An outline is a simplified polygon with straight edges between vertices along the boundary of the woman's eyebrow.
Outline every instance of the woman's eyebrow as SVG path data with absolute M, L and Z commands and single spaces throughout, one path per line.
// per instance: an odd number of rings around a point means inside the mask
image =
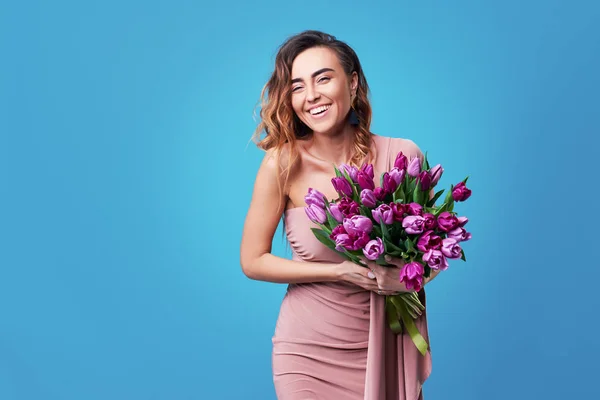
M 325 68 L 320 69 L 312 73 L 311 76 L 313 78 L 318 75 L 324 72 L 330 71 L 334 72 L 334 70 L 330 68 L 325 67 Z M 291 83 L 301 82 L 302 80 L 302 78 L 296 78 L 292 79 Z

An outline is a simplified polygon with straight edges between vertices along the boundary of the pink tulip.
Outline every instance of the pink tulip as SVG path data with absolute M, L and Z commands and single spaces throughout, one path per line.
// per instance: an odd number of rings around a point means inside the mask
M 444 255 L 445 256 L 451 259 L 456 259 L 461 258 L 462 253 L 461 252 L 461 248 L 457 240 L 452 238 L 447 238 L 442 240 L 442 248 L 441 250 Z
M 428 264 L 431 269 L 445 271 L 448 267 L 448 262 L 446 258 L 440 250 L 430 249 L 423 255 L 423 260 Z
M 403 282 L 408 290 L 420 291 L 422 287 L 423 281 L 424 268 L 422 264 L 416 261 L 413 261 L 403 266 L 400 272 L 400 282 Z
M 378 259 L 380 255 L 384 253 L 384 246 L 381 238 L 379 237 L 375 239 L 368 242 L 363 249 L 363 253 L 367 259 L 372 260 L 372 261 Z
M 467 188 L 464 182 L 460 182 L 454 187 L 452 191 L 452 196 L 455 202 L 461 202 L 467 200 L 471 195 L 471 190 Z
M 403 228 L 405 228 L 406 232 L 410 234 L 419 234 L 423 232 L 424 228 L 424 218 L 421 216 L 408 216 L 403 219 L 402 224 Z

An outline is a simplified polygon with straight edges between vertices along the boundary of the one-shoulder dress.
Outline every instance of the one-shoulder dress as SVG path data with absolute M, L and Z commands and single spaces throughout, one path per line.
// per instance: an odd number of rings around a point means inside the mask
M 425 356 L 421 355 L 408 335 L 396 335 L 388 327 L 385 312 L 385 297 L 346 282 L 325 282 L 319 283 L 289 284 L 282 303 L 273 338 L 272 366 L 275 391 L 279 400 L 301 400 L 313 399 L 336 400 L 417 400 L 423 398 L 422 385 L 431 373 L 431 354 L 429 350 Z M 303 207 L 287 209 L 284 216 L 286 236 L 292 250 L 292 259 L 305 262 L 342 262 L 343 257 L 316 240 L 310 228 L 316 226 L 308 219 Z M 377 186 L 380 174 L 392 168 L 397 153 L 401 151 L 409 158 L 423 154 L 412 140 L 374 135 L 372 145 L 376 150 L 376 157 L 373 163 Z M 425 311 L 415 323 L 428 344 L 427 316 Z M 421 302 L 425 304 L 425 289 L 420 292 Z

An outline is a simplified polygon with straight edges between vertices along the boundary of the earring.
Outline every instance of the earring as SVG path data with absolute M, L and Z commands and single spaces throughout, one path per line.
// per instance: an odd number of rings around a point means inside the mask
M 352 107 L 350 112 L 349 119 L 349 123 L 352 125 L 359 125 L 359 122 L 357 114 L 353 107 Z
M 354 108 L 354 99 L 352 99 L 351 110 L 349 116 L 349 123 L 352 125 L 359 125 L 358 115 L 357 114 Z

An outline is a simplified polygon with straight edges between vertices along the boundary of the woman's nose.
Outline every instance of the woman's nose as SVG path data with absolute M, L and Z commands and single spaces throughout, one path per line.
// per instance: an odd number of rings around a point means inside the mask
M 306 90 L 307 96 L 307 101 L 309 102 L 313 102 L 319 98 L 321 96 L 313 85 L 308 85 Z

